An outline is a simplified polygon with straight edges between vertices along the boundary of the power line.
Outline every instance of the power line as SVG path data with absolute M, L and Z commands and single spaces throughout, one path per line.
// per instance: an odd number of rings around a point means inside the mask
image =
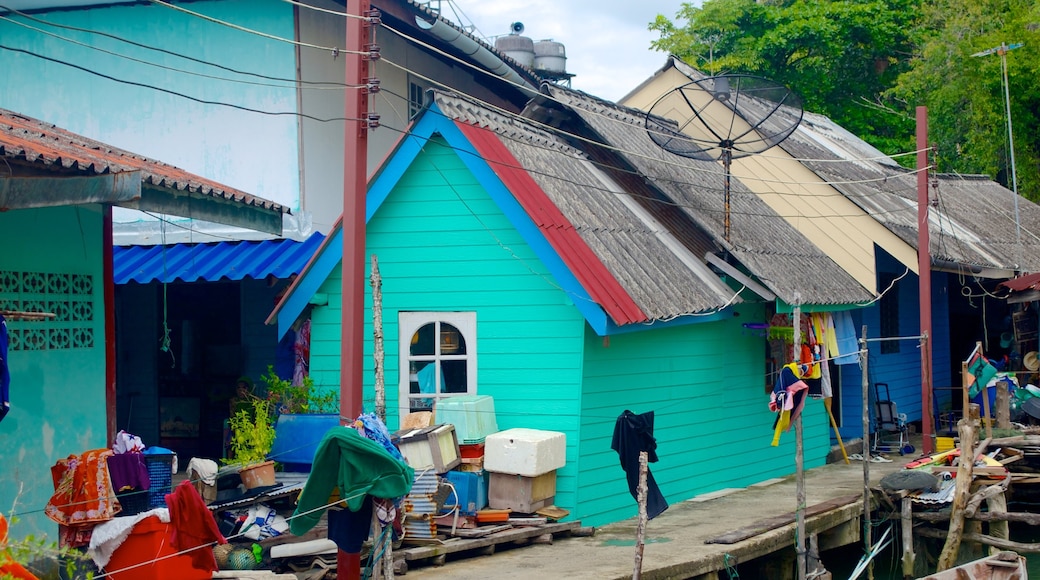
M 137 42 L 120 36 L 101 31 L 61 24 L 38 18 L 34 16 L 0 4 L 0 9 L 20 16 L 26 19 L 57 28 L 101 36 L 140 48 L 161 53 L 230 72 L 269 80 L 300 84 L 330 85 L 335 86 L 353 88 L 353 86 L 342 83 L 318 81 L 314 82 L 272 76 L 240 70 L 172 51 Z
M 341 90 L 347 85 L 335 86 L 305 87 L 299 87 L 295 81 L 290 85 L 286 85 L 267 83 L 222 77 L 168 66 L 111 51 L 29 25 L 0 15 L 0 19 L 54 38 L 113 56 L 149 66 L 184 74 L 221 81 L 267 87 L 291 89 L 295 90 L 299 88 L 313 90 Z
M 303 113 L 292 111 L 268 111 L 224 102 L 202 99 L 153 85 L 121 79 L 62 60 L 38 54 L 28 50 L 11 47 L 0 44 L 0 48 L 14 52 L 30 55 L 47 61 L 73 68 L 92 75 L 123 84 L 150 89 L 187 99 L 202 104 L 228 107 L 244 111 L 273 116 L 297 116 L 320 122 L 356 120 L 339 117 L 324 119 L 316 117 Z

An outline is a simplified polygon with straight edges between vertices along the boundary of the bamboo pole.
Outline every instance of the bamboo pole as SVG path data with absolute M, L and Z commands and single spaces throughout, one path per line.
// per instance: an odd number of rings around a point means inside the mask
M 641 577 L 641 572 L 645 538 L 645 530 L 647 523 L 647 483 L 648 461 L 648 452 L 641 451 L 639 457 L 639 470 L 637 494 L 638 512 L 638 521 L 637 525 L 635 558 L 633 574 L 633 580 L 639 580 Z
M 386 419 L 385 386 L 385 370 L 384 333 L 382 317 L 382 299 L 381 288 L 382 282 L 378 267 L 377 257 L 374 253 L 371 257 L 371 272 L 370 281 L 372 289 L 373 312 L 374 359 L 375 381 L 375 411 L 378 418 L 385 423 Z
M 832 410 L 832 398 L 827 396 L 824 400 L 824 405 L 829 418 L 829 420 L 839 444 L 839 446 L 846 464 L 850 464 L 850 461 L 844 445 L 834 416 Z

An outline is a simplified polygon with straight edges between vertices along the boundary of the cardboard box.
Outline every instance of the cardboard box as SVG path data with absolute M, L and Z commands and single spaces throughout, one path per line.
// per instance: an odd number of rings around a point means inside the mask
M 538 476 L 532 477 L 491 472 L 489 476 L 488 504 L 491 509 L 506 509 L 521 513 L 533 513 L 537 510 L 547 506 L 553 505 L 555 499 L 556 483 L 556 472 L 554 470 Z

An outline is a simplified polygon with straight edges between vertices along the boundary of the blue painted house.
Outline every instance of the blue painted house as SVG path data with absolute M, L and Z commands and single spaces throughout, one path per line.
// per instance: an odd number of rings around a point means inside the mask
M 581 122 L 585 115 L 623 120 L 616 131 L 627 139 L 622 148 L 655 176 L 670 170 L 674 179 L 666 183 L 631 177 L 645 168 L 625 169 L 624 159 L 611 158 L 617 135 L 586 131 L 587 142 L 572 142 L 542 123 L 498 113 L 470 99 L 434 91 L 430 105 L 369 183 L 365 254 L 377 257 L 381 280 L 388 422 L 393 429 L 405 413 L 428 408 L 434 400 L 466 393 L 493 396 L 499 428 L 526 427 L 567 433 L 567 465 L 558 472 L 556 503 L 592 526 L 618 520 L 636 512 L 610 439 L 618 416 L 626 410 L 655 413 L 660 462 L 650 466 L 666 497 L 673 502 L 724 487 L 745 485 L 794 472 L 794 433 L 772 446 L 774 414 L 768 410 L 766 340 L 760 329 L 780 303 L 838 307 L 871 299 L 869 293 L 786 223 L 768 218 L 770 209 L 750 196 L 739 197 L 738 207 L 772 225 L 757 235 L 735 232 L 731 251 L 739 261 L 705 260 L 704 253 L 718 250 L 722 224 L 714 189 L 700 193 L 678 186 L 710 165 L 679 165 L 670 156 L 644 157 L 653 145 L 645 131 L 632 124 L 636 113 L 573 91 L 553 89 L 557 111 Z M 303 316 L 312 321 L 312 371 L 321 383 L 334 382 L 339 375 L 342 231 L 336 228 L 269 318 L 283 331 Z M 806 465 L 822 465 L 830 448 L 827 416 L 820 401 L 812 400 L 805 408 Z M 371 410 L 374 398 L 371 340 L 365 339 L 365 404 Z M 434 390 L 420 389 L 420 374 L 432 368 Z M 366 337 L 372 336 L 370 289 L 366 299 Z M 798 270 L 803 281 L 779 274 Z

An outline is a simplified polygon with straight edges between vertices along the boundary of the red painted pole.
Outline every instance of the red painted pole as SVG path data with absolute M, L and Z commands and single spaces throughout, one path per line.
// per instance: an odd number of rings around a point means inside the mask
M 342 425 L 350 422 L 360 414 L 362 409 L 362 376 L 365 246 L 365 198 L 367 186 L 367 92 L 356 88 L 346 88 L 345 94 L 344 185 L 343 196 L 342 243 L 341 366 L 341 397 L 340 412 Z M 348 0 L 346 27 L 346 84 L 350 87 L 362 86 L 368 75 L 368 61 L 361 55 L 368 30 L 360 16 L 369 10 L 369 0 Z
M 362 371 L 363 343 L 364 286 L 367 173 L 367 91 L 355 87 L 363 86 L 368 76 L 368 62 L 362 53 L 369 37 L 368 23 L 361 18 L 369 12 L 370 0 L 347 0 L 346 36 L 345 105 L 343 215 L 341 220 L 342 234 L 342 269 L 340 403 L 340 423 L 345 425 L 353 421 L 362 411 L 363 376 Z M 347 553 L 340 550 L 337 555 L 337 578 L 344 580 L 360 579 L 360 554 Z
M 934 433 L 932 409 L 932 345 L 933 339 L 931 313 L 931 283 L 929 221 L 928 215 L 930 203 L 928 189 L 929 176 L 927 108 L 919 105 L 916 109 L 917 180 L 918 206 L 918 246 L 920 333 L 924 338 L 921 342 L 921 385 L 923 453 L 930 454 L 934 450 L 932 437 Z

